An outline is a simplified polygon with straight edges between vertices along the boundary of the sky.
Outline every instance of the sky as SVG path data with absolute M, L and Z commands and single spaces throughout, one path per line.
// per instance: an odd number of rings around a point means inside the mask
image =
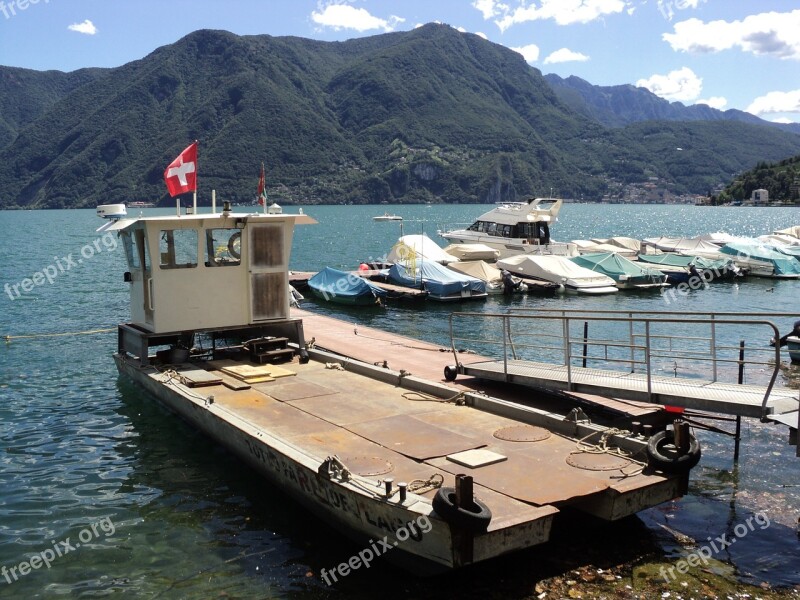
M 745 110 L 769 121 L 800 122 L 800 2 L 793 0 L 159 0 L 0 0 L 0 64 L 31 69 L 71 71 L 82 67 L 114 67 L 135 60 L 200 28 L 221 29 L 244 35 L 296 36 L 326 41 L 338 41 L 396 31 L 407 31 L 429 22 L 440 22 L 518 51 L 537 70 L 566 77 L 573 75 L 602 86 L 629 84 L 644 87 L 663 98 L 689 105 L 703 103 L 716 108 Z

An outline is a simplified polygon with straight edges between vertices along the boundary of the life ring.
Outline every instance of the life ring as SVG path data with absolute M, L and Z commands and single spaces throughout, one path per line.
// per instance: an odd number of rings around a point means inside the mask
M 239 260 L 241 257 L 241 232 L 236 232 L 229 238 L 227 246 L 228 251 L 233 258 Z
M 693 434 L 689 434 L 689 449 L 687 453 L 680 455 L 674 445 L 674 430 L 662 430 L 649 438 L 647 448 L 648 464 L 653 467 L 666 473 L 680 474 L 685 473 L 698 464 L 701 457 L 700 444 Z M 665 452 L 664 447 L 668 445 L 673 445 L 673 449 Z
M 455 505 L 456 493 L 454 487 L 441 487 L 437 492 L 432 501 L 433 509 L 446 522 L 455 527 L 471 533 L 485 533 L 491 521 L 492 515 L 488 506 L 479 500 L 473 498 L 472 505 L 466 508 L 459 507 Z

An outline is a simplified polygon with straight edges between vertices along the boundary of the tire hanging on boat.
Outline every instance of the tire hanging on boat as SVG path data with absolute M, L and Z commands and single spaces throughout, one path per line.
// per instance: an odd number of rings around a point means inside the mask
M 648 464 L 655 469 L 672 474 L 684 474 L 699 463 L 701 456 L 701 451 L 699 442 L 694 435 L 689 434 L 689 450 L 684 454 L 679 454 L 676 448 L 665 454 L 664 447 L 668 445 L 674 445 L 675 439 L 674 431 L 667 429 L 654 434 L 648 441 L 647 450 Z
M 491 511 L 485 503 L 473 498 L 470 506 L 466 508 L 456 506 L 456 492 L 454 487 L 441 487 L 433 498 L 432 505 L 435 511 L 444 521 L 457 528 L 472 533 L 485 533 L 490 523 L 492 516 Z

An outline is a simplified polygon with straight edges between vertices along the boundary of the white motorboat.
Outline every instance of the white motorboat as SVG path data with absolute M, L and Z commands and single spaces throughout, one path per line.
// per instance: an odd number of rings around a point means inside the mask
M 386 212 L 386 214 L 373 217 L 373 221 L 401 221 L 403 220 L 402 216 L 397 215 Z
M 474 243 L 484 244 L 500 251 L 500 257 L 504 258 L 519 254 L 532 254 L 570 256 L 577 255 L 577 249 L 571 244 L 555 242 L 550 237 L 550 225 L 556 221 L 563 201 L 555 198 L 535 198 L 525 202 L 512 202 L 500 204 L 482 215 L 471 225 L 465 229 L 438 232 L 442 237 L 453 243 L 465 244 Z
M 542 256 L 525 254 L 499 260 L 497 266 L 519 276 L 548 281 L 561 285 L 568 291 L 587 294 L 599 294 L 616 293 L 618 289 L 615 282 L 611 277 L 591 271 L 574 263 L 568 258 L 561 256 Z

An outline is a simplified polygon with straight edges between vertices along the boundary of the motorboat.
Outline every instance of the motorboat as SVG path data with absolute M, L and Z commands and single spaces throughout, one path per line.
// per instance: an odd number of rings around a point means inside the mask
M 563 202 L 560 198 L 535 198 L 524 202 L 510 202 L 498 204 L 495 208 L 483 214 L 467 228 L 439 232 L 440 236 L 452 243 L 480 243 L 499 250 L 501 259 L 519 254 L 534 254 L 571 256 L 577 254 L 577 250 L 573 245 L 556 242 L 550 238 L 550 226 L 556 221 Z
M 374 305 L 386 296 L 386 292 L 358 275 L 327 267 L 308 279 L 308 285 L 314 296 L 325 301 L 338 304 L 363 306 Z
M 386 214 L 373 217 L 373 221 L 402 221 L 403 217 L 398 215 L 386 213 Z
M 639 289 L 660 288 L 668 285 L 666 275 L 654 268 L 639 265 L 614 252 L 583 254 L 579 256 L 570 258 L 571 262 L 597 273 L 601 273 L 613 279 L 619 289 Z
M 503 272 L 499 269 L 483 260 L 475 261 L 461 261 L 449 264 L 448 268 L 460 273 L 483 281 L 486 285 L 487 294 L 520 293 L 527 293 L 528 287 L 521 279 L 510 274 L 504 277 Z
M 387 255 L 387 262 L 394 263 L 407 263 L 421 260 L 445 264 L 457 261 L 456 257 L 451 255 L 446 252 L 431 239 L 423 233 L 419 235 L 409 235 L 401 236 Z
M 585 254 L 606 253 L 615 253 L 631 259 L 637 255 L 638 251 L 618 246 L 599 240 L 571 240 L 577 247 L 578 251 L 581 255 Z
M 561 285 L 567 291 L 588 294 L 601 294 L 614 293 L 618 291 L 615 281 L 606 275 L 594 272 L 576 264 L 566 257 L 558 256 L 543 256 L 528 254 L 524 254 L 499 260 L 497 266 L 521 277 L 548 281 Z
M 781 234 L 788 235 L 800 239 L 800 224 L 795 226 L 791 226 L 787 228 L 781 230 L 777 230 L 773 233 L 777 234 Z
M 709 241 L 696 238 L 683 238 L 662 237 L 658 238 L 647 238 L 643 240 L 643 247 L 641 253 L 648 254 L 656 254 L 659 252 L 664 252 L 681 254 L 689 256 L 700 256 L 704 258 L 717 260 L 725 257 L 721 255 L 720 246 Z
M 686 281 L 693 276 L 698 276 L 705 281 L 710 281 L 718 279 L 728 279 L 744 275 L 744 270 L 739 267 L 728 257 L 717 259 L 710 259 L 697 256 L 682 255 L 673 253 L 664 253 L 660 254 L 642 254 L 638 256 L 638 261 L 654 266 L 667 276 L 667 282 L 674 285 Z
M 594 238 L 590 241 L 597 243 L 607 244 L 621 249 L 635 252 L 637 254 L 640 252 L 642 244 L 641 240 L 633 238 L 621 236 L 617 236 L 607 239 L 596 239 Z
M 727 244 L 720 249 L 721 253 L 731 258 L 739 266 L 748 270 L 749 275 L 764 277 L 788 279 L 800 279 L 800 259 L 783 253 L 755 241 L 739 241 Z
M 494 262 L 499 258 L 500 254 L 499 250 L 490 247 L 484 244 L 475 243 L 473 244 L 450 244 L 444 248 L 444 252 L 455 257 L 461 261 L 483 261 Z
M 486 284 L 481 280 L 453 271 L 438 263 L 428 260 L 419 260 L 408 263 L 396 263 L 389 269 L 387 278 L 390 283 L 407 287 L 427 290 L 429 299 L 439 301 L 455 301 L 469 299 L 479 299 L 487 297 Z

